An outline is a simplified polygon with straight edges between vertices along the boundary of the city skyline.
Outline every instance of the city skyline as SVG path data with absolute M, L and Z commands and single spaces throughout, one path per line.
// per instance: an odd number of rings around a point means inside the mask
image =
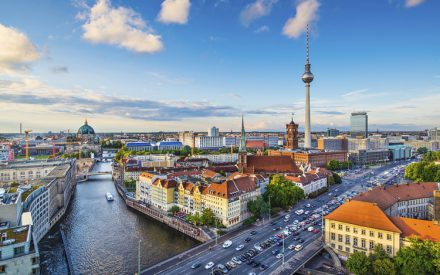
M 304 85 L 300 79 L 305 61 L 305 29 L 307 24 L 311 26 L 310 48 L 315 78 L 311 99 L 312 132 L 334 127 L 348 131 L 351 112 L 367 110 L 369 114 L 370 130 L 420 130 L 438 126 L 437 103 L 440 99 L 440 75 L 438 45 L 439 37 L 435 35 L 440 19 L 434 15 L 440 6 L 438 2 L 426 0 L 352 2 L 340 0 L 329 3 L 317 0 L 291 1 L 264 0 L 242 1 L 197 1 L 181 0 L 145 3 L 130 1 L 87 1 L 23 3 L 25 1 L 9 1 L 0 3 L 0 105 L 6 113 L 0 119 L 0 132 L 18 132 L 19 123 L 37 132 L 78 129 L 86 117 L 98 132 L 180 130 L 203 130 L 215 124 L 222 131 L 239 130 L 241 113 L 245 114 L 247 130 L 282 131 L 292 112 L 297 113 L 293 120 L 304 130 Z

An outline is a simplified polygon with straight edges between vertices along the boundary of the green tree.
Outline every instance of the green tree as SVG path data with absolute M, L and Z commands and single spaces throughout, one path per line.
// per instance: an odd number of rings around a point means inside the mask
M 201 222 L 201 224 L 205 225 L 209 225 L 210 226 L 215 225 L 215 222 L 216 218 L 214 213 L 211 208 L 205 208 L 202 212 L 202 214 L 200 218 Z
M 350 255 L 346 262 L 346 266 L 349 271 L 357 275 L 367 275 L 371 274 L 371 264 L 370 259 L 366 255 L 361 252 L 357 251 L 354 252 L 354 253 Z
M 340 169 L 340 162 L 336 160 L 330 160 L 327 164 L 327 166 L 326 164 L 327 169 L 332 170 L 332 171 Z
M 256 200 L 250 201 L 249 201 L 247 206 L 249 211 L 252 213 L 255 218 L 259 218 L 263 215 L 265 215 L 269 213 L 269 206 L 268 202 L 264 201 L 264 200 L 260 195 Z
M 180 210 L 179 206 L 175 205 L 173 206 L 169 209 L 169 212 L 173 215 L 180 211 Z
M 397 273 L 396 268 L 396 267 L 393 260 L 389 258 L 386 258 L 382 259 L 378 259 L 372 262 L 372 269 L 374 274 L 377 275 L 394 275 Z
M 429 240 L 421 240 L 417 238 L 412 238 L 410 241 L 412 245 L 403 247 L 399 250 L 395 258 L 395 262 L 398 268 L 400 274 L 404 275 L 421 274 L 440 274 L 440 243 L 436 243 Z
M 277 174 L 273 175 L 269 183 L 266 188 L 266 192 L 263 195 L 265 200 L 268 201 L 269 196 L 271 199 L 271 207 L 281 207 L 285 209 L 296 204 L 297 201 L 305 197 L 303 189 L 297 186 L 290 181 L 285 179 L 283 175 Z
M 342 180 L 340 176 L 338 176 L 340 175 L 336 173 L 332 173 L 332 174 L 334 181 L 335 184 L 338 184 L 342 183 Z
M 420 154 L 426 154 L 428 152 L 428 148 L 424 147 L 421 147 L 417 149 L 417 153 Z
M 191 154 L 191 147 L 187 145 L 185 145 L 180 151 L 180 156 L 187 156 Z

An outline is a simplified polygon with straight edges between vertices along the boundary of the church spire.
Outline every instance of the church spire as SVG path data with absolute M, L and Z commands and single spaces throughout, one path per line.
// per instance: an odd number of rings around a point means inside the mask
M 244 122 L 244 118 L 242 114 L 242 119 L 241 136 L 239 150 L 239 152 L 246 152 L 246 140 L 245 133 Z

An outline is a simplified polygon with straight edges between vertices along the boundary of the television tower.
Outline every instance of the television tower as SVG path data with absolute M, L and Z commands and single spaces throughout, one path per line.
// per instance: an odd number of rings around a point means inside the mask
M 306 39 L 306 58 L 305 71 L 302 76 L 302 80 L 305 84 L 306 89 L 306 93 L 305 120 L 305 130 L 304 147 L 307 148 L 311 148 L 311 132 L 310 109 L 310 83 L 313 81 L 314 77 L 310 69 L 311 66 L 309 62 L 309 27 L 307 24 Z

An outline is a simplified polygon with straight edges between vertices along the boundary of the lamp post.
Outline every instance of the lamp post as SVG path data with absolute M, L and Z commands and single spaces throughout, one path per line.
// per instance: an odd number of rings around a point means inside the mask
M 216 237 L 215 242 L 216 240 L 216 246 L 218 241 L 217 224 L 217 220 L 215 217 L 215 233 Z
M 284 243 L 285 237 L 286 237 L 284 233 L 283 234 L 283 248 L 282 261 L 284 266 L 285 260 L 285 241 Z
M 139 239 L 138 246 L 138 275 L 142 274 L 140 272 L 140 249 L 141 239 Z
M 271 196 L 270 195 L 268 196 L 269 200 L 269 223 L 271 219 L 271 207 L 270 198 Z

